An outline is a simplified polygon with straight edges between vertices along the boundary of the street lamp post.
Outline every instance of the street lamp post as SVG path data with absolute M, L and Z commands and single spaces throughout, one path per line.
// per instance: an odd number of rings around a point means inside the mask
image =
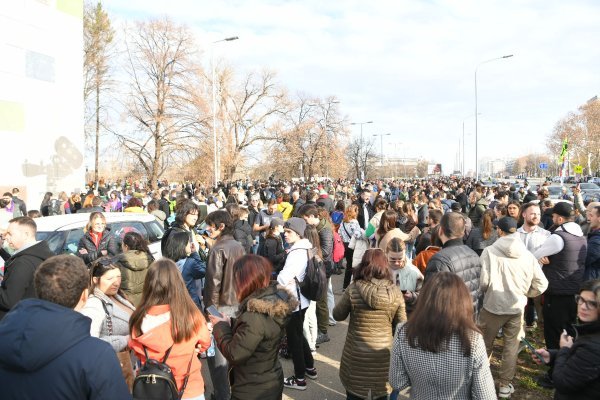
M 217 141 L 216 126 L 216 85 L 214 55 L 214 47 L 216 43 L 227 41 L 234 41 L 240 38 L 237 36 L 233 36 L 212 42 L 211 51 L 212 77 L 212 123 L 213 139 L 214 173 L 214 186 L 217 187 L 219 179 L 219 171 L 220 167 L 218 161 Z
M 380 156 L 380 164 L 382 168 L 383 166 L 383 157 L 384 159 L 383 152 L 383 136 L 389 136 L 392 134 L 390 133 L 386 133 L 384 134 L 376 134 L 372 135 L 375 137 L 379 136 L 380 138 L 380 147 L 381 151 Z
M 353 122 L 349 124 L 352 125 L 360 125 L 360 144 L 362 147 L 363 143 L 363 125 L 367 124 L 371 124 L 374 122 L 372 121 L 366 121 L 364 122 Z M 361 179 L 364 179 L 364 171 L 361 171 Z
M 495 61 L 509 58 L 514 56 L 512 54 L 487 60 L 481 62 L 476 66 L 474 75 L 475 91 L 475 174 L 476 180 L 479 180 L 479 175 L 478 154 L 478 113 L 477 90 L 477 71 L 479 67 L 483 64 Z

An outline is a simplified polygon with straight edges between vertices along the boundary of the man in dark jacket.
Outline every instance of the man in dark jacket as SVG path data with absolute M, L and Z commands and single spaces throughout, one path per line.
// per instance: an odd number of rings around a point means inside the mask
M 593 206 L 590 204 L 587 209 L 586 215 L 589 226 L 587 252 L 585 264 L 584 281 L 595 279 L 600 279 L 600 205 Z
M 362 189 L 359 199 L 355 203 L 358 207 L 358 214 L 357 219 L 360 227 L 366 230 L 369 224 L 370 219 L 372 218 L 375 213 L 370 203 L 370 190 L 366 189 Z
M 452 212 L 443 215 L 440 224 L 440 238 L 443 244 L 443 248 L 430 259 L 425 270 L 425 281 L 434 273 L 445 271 L 453 272 L 462 278 L 470 292 L 472 297 L 474 309 L 477 315 L 479 308 L 480 296 L 480 284 L 481 264 L 480 259 L 477 254 L 467 246 L 463 244 L 463 238 L 465 227 L 465 221 L 463 215 L 457 212 Z
M 304 199 L 300 196 L 300 194 L 298 190 L 296 190 L 292 192 L 292 199 L 294 208 L 292 216 L 295 217 L 301 217 L 299 213 L 300 208 L 306 203 Z
M 13 188 L 12 191 L 12 200 L 14 204 L 18 207 L 22 216 L 26 216 L 27 214 L 27 208 L 25 202 L 18 197 L 20 192 L 18 188 Z
M 206 280 L 203 297 L 206 308 L 214 304 L 224 316 L 235 317 L 238 307 L 237 293 L 235 289 L 233 264 L 245 254 L 244 248 L 233 236 L 233 221 L 230 214 L 225 210 L 218 210 L 209 214 L 205 220 L 210 238 L 216 241 L 210 250 L 206 273 Z M 208 363 L 216 400 L 229 400 L 231 395 L 228 377 L 228 362 L 219 350 L 215 348 L 215 357 L 208 357 Z
M 90 336 L 91 320 L 78 312 L 87 301 L 89 277 L 86 267 L 79 258 L 68 255 L 61 255 L 49 259 L 39 266 L 35 275 L 34 282 L 38 299 L 27 299 L 22 301 L 7 314 L 0 324 L 0 377 L 1 397 L 7 399 L 93 399 L 122 400 L 131 398 L 123 377 L 116 353 L 107 342 Z
M 93 206 L 89 207 L 82 208 L 76 212 L 79 213 L 87 213 L 98 212 L 102 212 L 106 211 L 102 208 L 102 203 L 103 203 L 101 198 L 97 196 L 95 196 L 92 200 L 92 205 Z
M 316 202 L 317 205 L 327 210 L 330 215 L 334 210 L 334 205 L 332 200 L 329 196 L 326 190 L 322 189 L 321 188 L 319 195 L 319 197 Z
M 33 285 L 33 279 L 36 268 L 45 260 L 53 255 L 45 241 L 36 242 L 36 235 L 37 227 L 34 220 L 28 217 L 18 217 L 9 221 L 9 225 L 5 237 L 10 247 L 17 251 L 5 262 L 5 275 L 3 280 L 0 285 L 0 319 L 17 304 L 16 303 L 25 298 L 35 297 L 35 291 Z M 1 257 L 5 258 L 8 255 L 4 251 Z
M 165 213 L 166 217 L 164 224 L 164 228 L 168 230 L 169 224 L 167 221 L 171 214 L 170 203 L 168 198 L 169 194 L 169 190 L 162 190 L 161 193 L 161 197 L 158 203 L 159 203 L 159 209 Z

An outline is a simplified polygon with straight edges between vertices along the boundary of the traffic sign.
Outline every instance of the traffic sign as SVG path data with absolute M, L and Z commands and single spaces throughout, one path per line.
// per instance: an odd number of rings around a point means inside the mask
M 540 163 L 539 166 L 540 169 L 548 169 L 548 164 L 546 163 Z
M 576 165 L 574 168 L 574 173 L 577 174 L 582 174 L 583 172 L 583 167 L 580 165 Z

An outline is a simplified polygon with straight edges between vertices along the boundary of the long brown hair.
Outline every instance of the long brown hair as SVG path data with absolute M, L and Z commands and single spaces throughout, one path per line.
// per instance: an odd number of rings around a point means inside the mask
M 386 255 L 381 249 L 376 248 L 374 249 L 369 249 L 365 252 L 359 265 L 354 269 L 353 276 L 355 281 L 360 280 L 370 281 L 372 279 L 383 279 L 392 280 L 391 272 L 388 266 L 388 261 Z
M 406 334 L 409 345 L 414 348 L 420 348 L 426 351 L 436 353 L 446 350 L 449 342 L 453 335 L 457 335 L 462 345 L 464 356 L 470 356 L 472 347 L 471 338 L 472 332 L 480 332 L 473 319 L 473 305 L 471 296 L 463 280 L 455 274 L 448 272 L 440 272 L 434 274 L 426 281 L 421 290 L 418 301 L 410 319 L 406 324 Z
M 495 219 L 495 213 L 492 209 L 488 209 L 484 212 L 483 216 L 482 225 L 482 236 L 484 240 L 488 240 L 491 235 L 494 228 L 493 220 Z
M 388 232 L 396 228 L 397 214 L 392 208 L 388 210 L 384 211 L 381 217 L 377 233 L 379 237 L 378 240 L 378 244 L 385 235 Z
M 106 225 L 106 219 L 103 213 L 101 212 L 96 211 L 91 213 L 90 212 L 90 216 L 88 222 L 84 228 L 84 232 L 91 232 L 93 223 L 96 218 L 101 218 Z
M 130 318 L 129 323 L 130 335 L 140 335 L 142 322 L 151 307 L 158 305 L 169 305 L 170 309 L 171 335 L 175 344 L 191 339 L 195 332 L 197 332 L 204 318 L 191 298 L 175 263 L 168 259 L 162 258 L 150 264 L 144 283 L 141 302 Z

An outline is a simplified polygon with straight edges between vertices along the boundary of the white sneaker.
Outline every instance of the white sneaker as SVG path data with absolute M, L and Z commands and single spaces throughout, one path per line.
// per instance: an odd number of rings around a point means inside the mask
M 507 384 L 509 385 L 500 385 L 499 388 L 499 392 L 498 397 L 501 398 L 510 398 L 511 396 L 514 392 L 514 388 L 512 384 Z

